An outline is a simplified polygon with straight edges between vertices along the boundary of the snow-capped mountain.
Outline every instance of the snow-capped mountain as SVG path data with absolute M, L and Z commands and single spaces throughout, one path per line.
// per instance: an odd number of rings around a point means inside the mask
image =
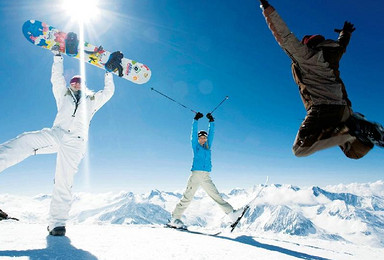
M 384 247 L 384 181 L 369 184 L 332 186 L 321 188 L 316 186 L 305 188 L 301 188 L 290 185 L 281 185 L 255 186 L 248 189 L 235 189 L 225 194 L 224 198 L 236 208 L 240 208 L 250 201 L 259 193 L 242 221 L 237 230 L 255 234 L 276 233 L 294 236 L 317 238 L 359 244 L 364 244 L 377 247 Z M 155 190 L 145 194 L 136 194 L 129 192 L 95 194 L 83 193 L 75 194 L 70 215 L 72 224 L 118 224 L 122 225 L 135 224 L 165 224 L 171 216 L 172 211 L 183 194 L 175 192 L 167 192 Z M 0 208 L 27 223 L 47 223 L 50 195 L 39 195 L 32 198 L 4 194 L 0 194 Z M 230 221 L 220 209 L 203 191 L 199 190 L 190 206 L 185 213 L 183 220 L 187 225 L 203 227 L 207 229 L 219 229 L 228 225 Z

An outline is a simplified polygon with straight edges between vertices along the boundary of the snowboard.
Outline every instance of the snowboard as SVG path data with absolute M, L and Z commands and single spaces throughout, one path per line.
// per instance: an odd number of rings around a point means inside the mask
M 43 22 L 35 20 L 28 20 L 23 24 L 22 31 L 27 40 L 36 45 L 48 50 L 57 50 L 64 54 L 75 58 L 80 59 L 80 47 L 73 55 L 73 52 L 69 53 L 66 44 L 67 33 L 61 31 Z M 137 84 L 142 84 L 147 82 L 151 76 L 151 70 L 146 65 L 124 57 L 121 62 L 123 69 L 121 77 Z M 101 47 L 96 46 L 84 41 L 84 61 L 101 69 L 106 69 L 105 66 L 109 59 L 111 52 L 105 50 Z M 111 72 L 119 76 L 117 69 Z

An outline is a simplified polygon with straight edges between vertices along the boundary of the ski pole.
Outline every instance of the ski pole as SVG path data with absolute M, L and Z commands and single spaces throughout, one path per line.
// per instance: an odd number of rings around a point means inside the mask
M 258 199 L 260 194 L 267 185 L 269 180 L 269 176 L 267 176 L 265 183 L 261 188 L 256 195 L 251 201 L 247 203 L 242 214 L 236 222 L 231 225 L 231 229 L 230 232 L 234 232 L 233 231 L 237 226 L 241 219 L 250 208 L 254 202 Z M 245 229 L 248 229 L 251 224 L 250 225 Z
M 196 114 L 197 112 L 190 108 L 184 105 L 168 96 L 153 88 L 150 89 L 153 91 L 154 91 L 163 96 L 178 104 L 183 107 L 190 110 L 191 111 Z
M 226 96 L 212 111 L 212 112 L 209 113 L 211 114 L 220 106 L 230 97 Z

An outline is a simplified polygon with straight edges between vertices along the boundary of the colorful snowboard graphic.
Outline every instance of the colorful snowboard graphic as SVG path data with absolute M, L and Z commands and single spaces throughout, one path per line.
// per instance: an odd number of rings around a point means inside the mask
M 59 50 L 61 53 L 66 54 L 65 47 L 65 40 L 67 35 L 68 34 L 37 20 L 29 20 L 24 23 L 22 30 L 25 37 L 33 44 L 49 50 Z M 141 63 L 123 57 L 121 64 L 123 68 L 123 75 L 122 77 L 137 84 L 142 84 L 147 82 L 151 76 L 151 71 L 147 66 Z M 84 41 L 84 57 L 86 62 L 100 68 L 105 69 L 105 64 L 108 60 L 111 53 L 110 52 Z M 79 53 L 75 56 L 71 55 L 66 55 L 79 59 L 80 55 Z M 119 74 L 117 70 L 112 72 L 117 75 Z

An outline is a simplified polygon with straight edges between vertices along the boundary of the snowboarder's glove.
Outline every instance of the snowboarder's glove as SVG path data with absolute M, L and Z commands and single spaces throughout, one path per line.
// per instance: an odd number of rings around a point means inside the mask
M 199 112 L 197 113 L 196 114 L 194 118 L 196 120 L 198 120 L 203 117 L 203 114 Z
M 346 32 L 351 33 L 356 30 L 355 29 L 355 28 L 353 24 L 347 21 L 345 21 L 344 24 L 343 29 L 334 29 L 335 32 L 340 33 L 342 31 Z
M 212 113 L 208 113 L 206 116 L 209 120 L 209 122 L 214 122 L 214 119 L 212 115 L 210 114 Z
M 61 56 L 60 47 L 59 45 L 54 45 L 51 50 L 52 53 L 56 56 Z
M 260 0 L 261 6 L 264 10 L 265 9 L 271 5 L 267 2 L 269 1 L 264 0 Z
M 109 59 L 105 65 L 105 69 L 109 72 L 112 72 L 116 70 L 117 69 L 119 73 L 119 77 L 122 77 L 123 75 L 123 68 L 121 64 L 121 61 L 124 56 L 123 55 L 120 51 L 116 51 L 111 54 L 110 55 Z
M 7 219 L 8 218 L 8 214 L 7 214 L 0 209 L 0 221 L 4 219 Z

